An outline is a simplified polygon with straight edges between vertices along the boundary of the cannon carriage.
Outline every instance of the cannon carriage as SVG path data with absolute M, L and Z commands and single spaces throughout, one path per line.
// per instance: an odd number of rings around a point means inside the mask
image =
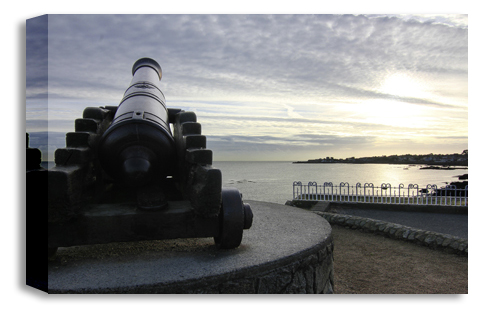
M 117 242 L 186 238 L 212 237 L 219 248 L 229 249 L 240 246 L 244 230 L 251 227 L 253 216 L 250 205 L 243 203 L 241 192 L 234 188 L 222 188 L 222 178 L 220 170 L 212 167 L 213 156 L 212 151 L 206 148 L 206 137 L 201 134 L 201 124 L 197 122 L 196 114 L 176 108 L 166 108 L 164 95 L 157 85 L 163 75 L 160 65 L 151 58 L 141 58 L 132 67 L 133 79 L 119 106 L 89 107 L 84 110 L 82 118 L 75 120 L 75 131 L 66 134 L 66 147 L 55 150 L 55 166 L 48 171 L 48 257 L 53 256 L 59 247 Z

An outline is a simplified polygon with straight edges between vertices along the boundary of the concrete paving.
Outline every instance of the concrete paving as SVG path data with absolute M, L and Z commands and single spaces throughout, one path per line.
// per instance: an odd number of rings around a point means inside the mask
M 238 278 L 244 274 L 251 275 L 269 270 L 295 260 L 299 260 L 299 256 L 307 255 L 319 246 L 330 241 L 331 227 L 327 221 L 314 213 L 284 205 L 244 200 L 250 204 L 254 214 L 253 224 L 250 230 L 245 230 L 241 246 L 232 250 L 220 250 L 215 247 L 213 238 L 183 239 L 155 241 L 146 241 L 69 247 L 59 249 L 55 260 L 48 262 L 48 293 L 153 293 L 159 288 L 166 288 L 173 291 L 174 285 L 186 287 L 190 284 L 205 284 L 223 279 Z
M 334 207 L 332 208 L 341 214 L 351 215 L 385 221 L 419 229 L 446 234 L 468 239 L 468 214 L 450 214 L 440 213 L 416 212 L 380 210 Z

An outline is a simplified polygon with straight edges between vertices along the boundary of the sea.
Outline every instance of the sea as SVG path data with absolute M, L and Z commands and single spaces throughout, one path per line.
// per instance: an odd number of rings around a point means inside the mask
M 459 180 L 458 176 L 468 173 L 468 167 L 456 167 L 452 170 L 440 170 L 420 169 L 423 165 L 385 164 L 353 164 L 349 163 L 315 164 L 298 164 L 290 162 L 264 161 L 243 162 L 229 161 L 214 161 L 213 167 L 220 169 L 222 174 L 223 187 L 235 187 L 242 193 L 244 200 L 252 200 L 283 204 L 287 201 L 292 199 L 293 191 L 292 185 L 294 181 L 299 181 L 306 185 L 310 182 L 316 182 L 320 185 L 326 182 L 332 182 L 335 186 L 346 181 L 351 187 L 361 182 L 362 186 L 366 183 L 371 183 L 378 187 L 383 183 L 389 183 L 393 187 L 397 187 L 402 183 L 406 188 L 410 184 L 416 184 L 421 188 L 425 188 L 428 184 L 442 187 L 451 182 Z M 44 166 L 49 168 L 53 166 L 53 162 L 45 162 Z
M 396 187 L 400 184 L 406 185 L 415 184 L 422 188 L 429 184 L 440 187 L 458 180 L 459 175 L 468 174 L 468 169 L 442 170 L 420 170 L 424 165 L 357 164 L 338 163 L 328 164 L 295 164 L 291 162 L 215 162 L 214 167 L 219 168 L 223 174 L 223 187 L 235 187 L 242 193 L 244 199 L 264 201 L 283 204 L 287 201 L 292 199 L 293 190 L 292 186 L 294 181 L 299 181 L 306 185 L 310 182 L 316 182 L 320 185 L 326 182 L 331 182 L 335 185 L 345 182 L 351 185 L 371 183 L 378 187 L 383 183 L 389 183 L 392 187 Z

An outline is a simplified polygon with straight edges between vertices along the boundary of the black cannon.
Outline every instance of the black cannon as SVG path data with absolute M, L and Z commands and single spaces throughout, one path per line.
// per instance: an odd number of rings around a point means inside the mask
M 66 147 L 55 150 L 55 166 L 48 171 L 48 257 L 53 256 L 59 247 L 117 242 L 182 238 L 212 237 L 219 248 L 234 248 L 240 245 L 244 229 L 251 228 L 253 216 L 250 206 L 242 202 L 242 195 L 235 188 L 222 188 L 222 178 L 220 170 L 212 167 L 213 152 L 206 148 L 206 137 L 201 134 L 201 126 L 197 121 L 195 113 L 166 107 L 164 95 L 157 85 L 162 77 L 162 70 L 157 62 L 148 57 L 137 60 L 132 68 L 133 79 L 118 106 L 88 107 L 83 111 L 83 118 L 75 120 L 75 132 L 66 133 Z
M 177 165 L 177 159 L 174 139 L 169 126 L 168 110 L 165 104 L 165 98 L 157 85 L 162 76 L 162 72 L 158 63 L 151 59 L 145 58 L 137 61 L 132 68 L 133 79 L 117 109 L 112 123 L 102 136 L 99 146 L 99 158 L 105 171 L 115 179 L 126 182 L 130 186 L 136 186 L 149 184 L 166 176 L 172 176 Z

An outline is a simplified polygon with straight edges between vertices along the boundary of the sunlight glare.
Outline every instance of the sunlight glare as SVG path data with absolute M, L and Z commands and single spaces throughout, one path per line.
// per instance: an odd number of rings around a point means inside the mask
M 410 75 L 403 73 L 394 73 L 396 74 L 389 75 L 384 81 L 378 91 L 382 93 L 388 94 L 396 96 L 405 97 L 424 98 L 427 96 L 424 85 L 416 79 L 412 78 Z
M 355 107 L 358 116 L 367 122 L 389 126 L 397 126 L 410 128 L 427 127 L 427 119 L 425 118 L 429 113 L 429 109 L 425 107 L 421 107 L 397 101 L 375 99 L 373 100 L 369 100 L 359 104 L 359 107 Z

